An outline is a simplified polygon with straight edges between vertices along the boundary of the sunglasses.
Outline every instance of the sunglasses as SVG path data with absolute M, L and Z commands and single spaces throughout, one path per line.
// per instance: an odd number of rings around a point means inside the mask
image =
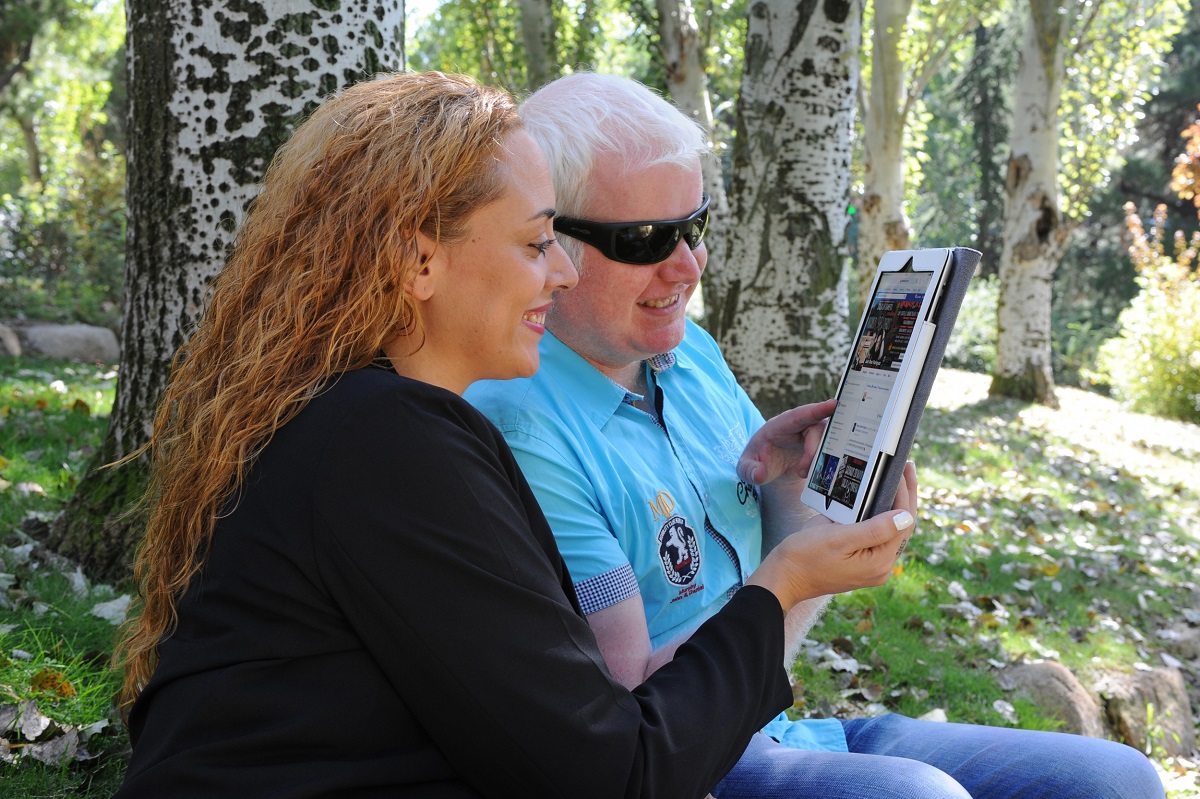
M 553 230 L 593 246 L 608 259 L 626 264 L 643 265 L 655 264 L 665 260 L 673 253 L 681 238 L 685 240 L 692 251 L 700 245 L 707 228 L 710 199 L 705 192 L 700 208 L 689 217 L 677 220 L 602 223 L 567 217 L 555 217 Z

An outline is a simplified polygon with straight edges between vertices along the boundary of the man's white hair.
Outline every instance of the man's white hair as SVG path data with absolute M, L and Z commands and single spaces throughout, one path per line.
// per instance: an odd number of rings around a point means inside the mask
M 625 77 L 581 71 L 552 81 L 527 98 L 518 110 L 528 132 L 545 152 L 556 194 L 556 211 L 563 216 L 588 218 L 589 183 L 595 164 L 603 156 L 606 168 L 618 168 L 621 174 L 632 174 L 659 164 L 690 166 L 711 154 L 705 130 L 663 97 L 641 83 Z M 567 237 L 560 242 L 577 265 L 580 261 L 581 242 Z

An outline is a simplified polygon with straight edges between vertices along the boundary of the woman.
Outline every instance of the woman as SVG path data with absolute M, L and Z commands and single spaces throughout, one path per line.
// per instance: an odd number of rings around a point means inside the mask
M 716 784 L 760 726 L 792 701 L 782 664 L 783 612 L 805 597 L 844 589 L 793 566 L 786 543 L 750 578 L 749 585 L 666 666 L 631 693 L 612 680 L 583 617 L 547 525 L 501 436 L 459 395 L 476 379 L 530 376 L 538 365 L 537 345 L 554 292 L 572 287 L 578 275 L 551 235 L 554 199 L 546 164 L 505 94 L 459 77 L 431 73 L 389 76 L 358 85 L 323 104 L 276 156 L 198 330 L 180 355 L 153 429 L 150 515 L 136 565 L 144 610 L 125 633 L 125 692 L 134 752 L 120 798 L 230 795 L 242 797 L 700 796 Z M 840 529 L 827 545 L 858 552 L 873 579 L 884 580 L 903 532 L 887 518 Z

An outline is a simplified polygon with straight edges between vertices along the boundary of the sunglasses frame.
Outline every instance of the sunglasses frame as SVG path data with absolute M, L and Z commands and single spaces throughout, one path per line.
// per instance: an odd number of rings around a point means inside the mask
M 688 217 L 675 220 L 651 220 L 631 222 L 600 222 L 568 217 L 555 217 L 553 225 L 556 233 L 572 237 L 594 247 L 609 260 L 634 265 L 652 265 L 666 260 L 676 249 L 680 240 L 687 240 L 687 233 L 703 218 L 703 224 L 694 244 L 688 241 L 689 249 L 694 250 L 700 246 L 707 231 L 710 199 L 707 193 L 703 193 L 701 206 Z M 652 260 L 631 260 L 619 257 L 616 251 L 618 234 L 631 228 L 648 226 L 659 228 L 668 227 L 674 230 L 675 235 L 671 245 L 660 258 Z

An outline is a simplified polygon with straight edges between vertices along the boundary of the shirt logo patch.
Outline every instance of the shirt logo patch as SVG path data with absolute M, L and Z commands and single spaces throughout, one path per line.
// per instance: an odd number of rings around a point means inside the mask
M 694 531 L 682 516 L 672 515 L 661 527 L 657 536 L 659 547 L 658 551 L 662 567 L 667 580 L 674 585 L 683 586 L 690 584 L 695 578 L 700 568 L 700 551 L 699 542 Z

